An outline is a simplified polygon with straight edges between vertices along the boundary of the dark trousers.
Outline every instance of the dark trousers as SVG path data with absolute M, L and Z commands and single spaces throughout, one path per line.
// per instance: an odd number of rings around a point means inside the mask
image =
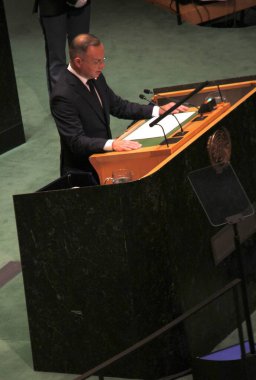
M 67 12 L 57 16 L 50 16 L 46 17 L 40 16 L 40 21 L 44 36 L 45 41 L 46 63 L 46 70 L 49 94 L 51 92 L 53 87 L 58 80 L 62 71 L 67 67 L 66 52 L 66 42 L 68 38 L 69 43 L 75 36 L 89 32 L 90 20 L 90 3 L 81 8 L 69 7 Z

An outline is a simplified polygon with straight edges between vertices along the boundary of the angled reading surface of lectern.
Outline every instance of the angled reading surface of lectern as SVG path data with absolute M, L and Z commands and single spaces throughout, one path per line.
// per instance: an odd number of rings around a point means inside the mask
M 190 100 L 191 104 L 199 106 L 204 102 L 204 98 L 212 94 L 219 96 L 219 90 L 226 101 L 218 103 L 214 110 L 205 114 L 201 121 L 197 114 L 183 125 L 185 133 L 182 138 L 176 136 L 178 127 L 167 137 L 171 137 L 168 148 L 163 135 L 161 139 L 150 139 L 136 140 L 141 142 L 143 146 L 140 150 L 119 153 L 115 152 L 105 154 L 99 154 L 91 156 L 90 161 L 97 171 L 102 185 L 106 178 L 112 176 L 112 171 L 121 167 L 127 167 L 133 172 L 134 180 L 139 179 L 156 171 L 166 164 L 209 130 L 215 126 L 219 126 L 222 120 L 229 118 L 229 114 L 233 112 L 236 108 L 255 92 L 255 86 L 254 81 L 244 81 L 220 84 L 220 86 L 214 84 L 205 88 L 197 95 Z M 191 92 L 193 88 L 180 89 L 178 91 L 172 88 L 157 89 L 158 93 L 154 97 L 155 102 L 160 102 L 170 98 L 181 99 Z M 132 126 L 129 130 L 119 137 L 120 139 L 127 138 L 127 136 L 142 125 L 141 121 Z M 193 107 L 190 110 L 194 111 L 197 109 Z
M 237 276 L 235 264 L 230 257 L 216 266 L 212 254 L 211 241 L 221 228 L 215 228 L 210 225 L 189 183 L 188 175 L 191 171 L 211 165 L 211 160 L 219 160 L 226 148 L 231 149 L 231 163 L 251 201 L 255 202 L 256 186 L 256 78 L 251 78 L 218 81 L 223 99 L 203 120 L 193 120 L 196 115 L 182 126 L 186 134 L 175 142 L 175 131 L 168 136 L 169 144 L 148 144 L 137 151 L 122 153 L 109 153 L 91 156 L 91 161 L 99 175 L 102 186 L 88 186 L 67 180 L 68 186 L 62 178 L 62 186 L 50 185 L 35 193 L 15 195 L 14 200 L 34 365 L 36 370 L 75 373 L 83 373 L 124 350 L 168 323 L 190 308 L 204 300 Z M 232 295 L 228 293 L 174 330 L 170 331 L 117 363 L 101 371 L 101 375 L 131 378 L 159 378 L 184 370 L 190 366 L 190 357 L 207 353 L 235 328 L 236 323 Z M 256 292 L 254 242 L 252 237 L 252 243 L 244 247 L 245 266 L 251 305 L 255 308 Z M 155 89 L 155 99 L 160 103 L 171 97 L 181 98 L 195 88 L 195 84 Z M 134 172 L 133 182 L 111 185 L 103 185 L 106 178 L 112 176 L 113 169 L 128 168 Z M 189 101 L 198 106 L 209 96 L 216 94 L 216 84 L 211 84 Z M 216 133 L 224 129 L 230 138 L 229 144 L 223 145 Z

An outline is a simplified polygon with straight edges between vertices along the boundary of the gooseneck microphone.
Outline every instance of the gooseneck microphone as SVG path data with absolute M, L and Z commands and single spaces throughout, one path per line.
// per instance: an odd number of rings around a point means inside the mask
M 224 101 L 221 90 L 220 91 L 220 86 L 218 83 L 217 86 L 219 94 L 221 101 L 221 102 L 225 102 Z
M 162 109 L 164 109 L 156 104 L 156 103 L 149 99 L 144 96 L 146 95 L 140 94 L 139 97 L 144 100 L 145 100 L 150 104 L 156 106 L 157 106 Z M 159 124 L 155 124 L 161 127 L 167 147 L 169 147 L 168 141 L 163 127 Z
M 144 100 L 145 100 L 150 104 L 156 106 L 157 106 L 165 112 L 167 111 L 162 107 L 160 106 L 155 102 L 145 97 L 145 95 L 141 94 L 140 93 L 139 97 Z M 175 114 L 170 115 L 173 116 L 176 120 L 180 128 L 181 132 L 182 135 L 184 132 L 182 126 L 179 121 Z
M 153 105 L 158 105 L 156 103 L 149 99 L 143 94 L 141 94 L 140 93 L 139 98 L 145 100 L 150 104 Z
M 185 103 L 187 100 L 200 91 L 210 83 L 207 81 L 206 81 L 202 83 L 190 93 L 178 102 L 172 107 L 163 114 L 149 124 L 150 127 L 152 127 L 158 123 L 161 120 L 168 115 L 177 108 L 181 105 Z
M 160 106 L 152 100 L 148 99 L 144 94 L 140 94 L 139 97 L 141 99 L 145 100 L 150 104 L 156 106 L 157 106 L 165 112 L 166 112 L 164 108 Z M 179 126 L 180 130 L 180 134 L 183 135 L 184 133 L 182 126 L 179 121 L 175 114 L 170 115 L 173 116 L 176 120 Z M 156 125 L 160 126 L 163 132 L 163 133 L 167 147 L 169 147 L 168 141 L 164 130 L 163 126 L 157 123 Z M 144 91 L 145 93 L 145 90 Z
M 144 93 L 147 94 L 153 94 L 153 91 L 149 89 L 144 89 Z
M 140 99 L 146 100 L 149 104 L 152 104 L 153 106 L 157 106 L 160 108 L 164 109 L 163 108 L 158 106 L 159 105 L 154 102 L 152 102 L 154 101 L 147 98 L 146 97 L 145 95 L 141 94 L 139 95 Z M 160 126 L 163 132 L 164 138 L 167 148 L 169 148 L 169 146 L 167 138 L 163 127 L 161 126 L 163 125 L 157 124 L 155 125 L 159 125 L 159 128 Z M 144 91 L 145 93 L 145 90 Z
M 151 99 L 151 100 L 147 98 L 144 94 L 141 94 L 139 95 L 140 99 L 146 100 L 150 105 L 153 105 L 158 107 L 164 111 L 166 110 L 164 108 L 160 106 L 155 102 Z

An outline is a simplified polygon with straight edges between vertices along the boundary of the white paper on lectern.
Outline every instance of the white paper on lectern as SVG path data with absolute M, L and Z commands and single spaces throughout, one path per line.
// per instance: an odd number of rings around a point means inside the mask
M 124 138 L 124 140 L 135 140 L 151 138 L 159 137 L 163 137 L 163 132 L 162 128 L 158 125 L 151 127 L 148 125 L 158 117 L 154 117 L 149 120 L 143 124 L 134 131 Z M 171 114 L 162 119 L 159 123 L 164 129 L 166 135 L 168 134 L 176 128 L 187 120 L 191 118 L 191 116 L 196 112 L 186 112 L 175 114 L 175 117 Z M 178 120 L 177 122 L 176 117 Z

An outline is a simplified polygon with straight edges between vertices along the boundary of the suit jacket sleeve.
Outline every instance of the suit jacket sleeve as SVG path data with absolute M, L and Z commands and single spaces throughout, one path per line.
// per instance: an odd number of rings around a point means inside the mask
M 142 105 L 125 100 L 118 96 L 113 91 L 107 84 L 103 75 L 102 75 L 95 81 L 95 85 L 101 98 L 105 115 L 105 119 L 98 116 L 90 103 L 88 97 L 90 96 L 84 88 L 84 86 L 79 79 L 74 77 L 73 74 L 66 73 L 66 80 L 61 80 L 56 87 L 57 88 L 51 100 L 51 108 L 62 142 L 71 153 L 84 157 L 96 153 L 101 153 L 107 140 L 112 137 L 109 128 L 109 114 L 119 118 L 138 120 L 144 118 L 151 118 L 153 106 L 146 105 Z
M 54 118 L 62 141 L 69 150 L 74 154 L 83 157 L 96 153 L 103 153 L 103 148 L 108 138 L 96 137 L 90 136 L 86 134 L 80 117 L 81 112 L 78 106 L 78 101 L 69 98 L 64 96 L 57 96 L 52 99 L 51 107 L 52 113 Z
M 153 105 L 144 105 L 133 102 L 123 99 L 119 96 L 115 94 L 113 90 L 105 83 L 107 90 L 107 97 L 109 100 L 109 110 L 111 115 L 123 119 L 137 120 L 144 119 L 148 119 L 152 117 Z M 105 80 L 104 78 L 103 76 L 103 80 Z

